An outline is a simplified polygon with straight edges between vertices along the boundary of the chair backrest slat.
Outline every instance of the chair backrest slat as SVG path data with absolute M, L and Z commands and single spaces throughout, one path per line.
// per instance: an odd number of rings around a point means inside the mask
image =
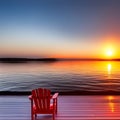
M 50 92 L 51 94 L 50 90 L 46 89 L 38 88 L 39 89 L 32 90 L 32 94 L 33 100 L 37 110 L 41 111 L 46 112 L 50 110 Z

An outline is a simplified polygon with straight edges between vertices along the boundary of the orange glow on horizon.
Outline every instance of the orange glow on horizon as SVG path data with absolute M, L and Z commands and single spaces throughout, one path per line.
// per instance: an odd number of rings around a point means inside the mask
M 78 42 L 79 43 L 73 44 L 70 43 L 70 46 L 68 43 L 68 46 L 66 45 L 62 48 L 61 44 L 58 48 L 43 46 L 41 45 L 40 47 L 36 46 L 22 46 L 16 46 L 14 45 L 10 47 L 6 46 L 7 47 L 3 46 L 1 49 L 0 54 L 1 56 L 22 57 L 35 57 L 39 58 L 44 57 L 61 58 L 74 59 L 108 59 L 113 59 L 120 58 L 120 52 L 119 45 L 120 43 L 118 38 L 117 37 L 107 36 L 109 37 L 104 37 L 98 38 L 98 43 L 95 42 L 91 43 L 87 42 L 83 44 Z

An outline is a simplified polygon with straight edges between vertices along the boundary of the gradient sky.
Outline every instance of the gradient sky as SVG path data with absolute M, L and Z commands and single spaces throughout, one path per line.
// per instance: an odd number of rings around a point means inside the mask
M 70 58 L 104 58 L 108 57 L 105 54 L 108 49 L 112 49 L 114 58 L 120 58 L 120 46 L 119 48 L 120 42 L 120 0 L 0 0 L 0 57 L 47 57 Z

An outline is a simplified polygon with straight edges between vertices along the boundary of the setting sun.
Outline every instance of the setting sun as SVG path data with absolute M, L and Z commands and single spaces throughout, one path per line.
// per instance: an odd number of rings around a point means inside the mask
M 106 45 L 108 46 L 105 46 L 104 53 L 105 57 L 108 58 L 115 58 L 116 57 L 116 53 L 115 46 L 110 45 Z
M 106 53 L 107 56 L 112 56 L 113 55 L 113 51 L 112 50 L 108 50 Z

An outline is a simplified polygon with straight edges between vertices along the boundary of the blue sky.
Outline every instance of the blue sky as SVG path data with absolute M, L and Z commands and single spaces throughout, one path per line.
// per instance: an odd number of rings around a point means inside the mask
M 119 52 L 118 43 L 119 45 L 120 31 L 120 13 L 119 15 L 120 7 L 120 0 L 0 0 L 0 46 L 1 50 L 0 53 L 0 57 L 74 57 L 83 58 L 99 57 L 103 54 L 105 47 L 113 45 L 112 47 L 116 49 L 117 52 Z

